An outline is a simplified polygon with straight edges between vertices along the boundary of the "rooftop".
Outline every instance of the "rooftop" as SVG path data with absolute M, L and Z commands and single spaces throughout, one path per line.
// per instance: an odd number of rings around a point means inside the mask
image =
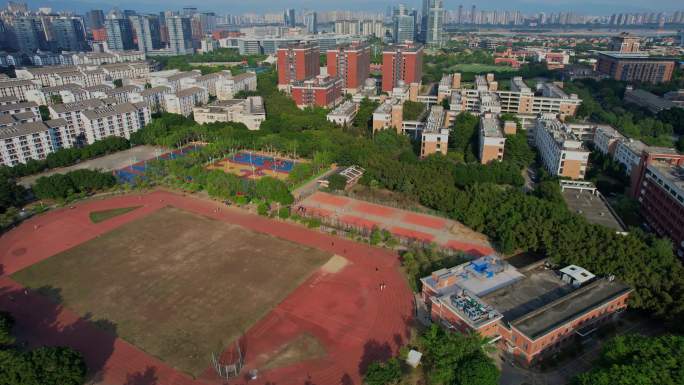
M 207 91 L 203 88 L 199 87 L 189 87 L 176 92 L 176 96 L 181 97 L 185 97 L 192 96 L 199 93 L 204 93 Z
M 424 130 L 422 132 L 431 133 L 439 133 L 444 127 L 444 123 L 446 116 L 445 112 L 443 107 L 435 105 L 431 107 Z
M 669 61 L 674 61 L 674 59 L 665 57 L 651 56 L 646 53 L 628 53 L 608 51 L 602 51 L 598 54 L 617 59 L 643 60 Z
M 160 93 L 167 93 L 171 92 L 171 88 L 170 88 L 166 86 L 155 86 L 157 87 L 152 87 L 144 90 L 139 93 L 143 96 L 148 96 Z
M 4 127 L 0 128 L 0 139 L 6 139 L 18 136 L 29 135 L 35 133 L 47 131 L 48 127 L 42 122 L 28 122 L 26 123 L 21 123 L 16 125 Z
M 581 287 L 566 295 L 550 302 L 511 322 L 511 326 L 533 339 L 537 339 L 552 330 L 587 313 L 595 308 L 631 291 L 630 287 L 620 282 L 607 279 L 598 279 Z
M 538 125 L 544 128 L 554 139 L 558 145 L 560 147 L 564 149 L 579 150 L 587 151 L 583 146 L 580 138 L 568 127 L 556 119 L 538 119 Z
M 34 102 L 20 102 L 18 103 L 0 105 L 0 114 L 7 113 L 19 109 L 23 109 L 30 108 L 28 109 L 36 108 L 39 106 Z
M 85 100 L 76 102 L 59 104 L 52 106 L 51 108 L 58 113 L 72 112 L 96 108 L 105 105 L 103 101 L 99 99 L 87 99 Z
M 609 208 L 608 203 L 599 196 L 587 191 L 567 188 L 563 190 L 562 195 L 567 205 L 569 210 L 582 215 L 588 222 L 601 225 L 619 231 L 625 231 L 624 227 Z
M 348 116 L 352 115 L 356 112 L 357 108 L 357 104 L 351 101 L 352 100 L 348 100 L 338 106 L 332 111 L 328 114 L 330 115 L 337 116 Z
M 484 137 L 503 138 L 504 136 L 500 126 L 500 122 L 498 118 L 494 116 L 483 115 L 480 120 L 480 128 Z
M 95 109 L 84 111 L 83 115 L 89 119 L 97 119 L 126 113 L 135 112 L 138 110 L 133 104 L 129 103 L 122 103 L 120 104 L 100 107 Z
M 446 268 L 435 271 L 429 276 L 421 278 L 421 282 L 425 285 L 431 288 L 440 295 L 446 295 L 451 293 L 459 288 L 467 290 L 475 295 L 480 296 L 510 285 L 525 277 L 507 262 L 495 256 L 491 255 L 450 268 Z

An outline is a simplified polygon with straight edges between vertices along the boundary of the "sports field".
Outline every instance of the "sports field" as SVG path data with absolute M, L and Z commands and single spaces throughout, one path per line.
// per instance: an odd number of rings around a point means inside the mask
M 264 176 L 270 176 L 278 179 L 285 180 L 296 164 L 296 162 L 288 159 L 277 158 L 255 152 L 238 152 L 237 154 L 218 161 L 208 166 L 209 169 L 217 169 L 248 179 L 258 179 Z
M 44 260 L 14 274 L 12 278 L 29 288 L 50 287 L 58 289 L 63 305 L 81 315 L 90 314 L 93 318 L 107 320 L 115 324 L 118 336 L 174 367 L 192 375 L 198 375 L 206 369 L 212 352 L 220 352 L 275 307 L 331 257 L 329 253 L 173 207 L 165 207 Z

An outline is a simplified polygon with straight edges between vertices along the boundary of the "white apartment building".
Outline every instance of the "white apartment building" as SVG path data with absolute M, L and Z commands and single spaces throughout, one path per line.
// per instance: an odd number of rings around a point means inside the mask
M 37 160 L 43 159 L 49 154 L 55 151 L 55 146 L 53 141 L 54 131 L 60 129 L 66 122 L 60 119 L 43 122 L 39 121 L 20 123 L 15 125 L 0 127 L 0 164 L 11 167 L 21 163 L 25 163 L 32 159 Z
M 552 175 L 574 179 L 584 179 L 590 152 L 582 146 L 582 141 L 566 126 L 556 119 L 544 118 L 539 118 L 535 128 L 535 143 L 545 167 Z
M 137 93 L 139 99 L 147 104 L 149 109 L 151 113 L 155 113 L 162 112 L 166 111 L 165 95 L 173 93 L 172 92 L 171 88 L 166 86 L 158 86 L 145 89 Z M 137 101 L 138 97 L 133 97 Z
M 642 154 L 647 147 L 646 144 L 638 140 L 628 139 L 618 141 L 615 149 L 614 160 L 625 166 L 626 174 L 631 175 L 633 169 L 639 166 Z
M 107 90 L 105 92 L 106 97 L 113 98 L 119 103 L 133 102 L 133 95 L 138 94 L 142 91 L 142 87 L 134 85 L 124 85 L 124 86 Z
M 0 105 L 0 115 L 12 115 L 22 113 L 29 113 L 32 115 L 39 115 L 39 111 L 38 106 L 35 102 L 19 102 L 15 103 L 11 103 Z
M 59 104 L 48 107 L 51 117 L 54 118 L 64 119 L 67 123 L 64 130 L 55 139 L 59 147 L 67 148 L 71 147 L 80 142 L 82 143 L 85 139 L 85 132 L 86 130 L 84 121 L 82 117 L 82 112 L 102 107 L 106 105 L 111 100 L 93 99 L 89 99 L 79 102 Z
M 209 99 L 209 95 L 206 89 L 199 87 L 192 87 L 183 89 L 173 94 L 164 94 L 166 108 L 167 112 L 172 113 L 180 114 L 187 117 L 193 112 L 193 108 L 207 103 Z
M 84 111 L 82 113 L 87 143 L 91 144 L 106 137 L 115 136 L 130 138 L 131 133 L 138 131 L 146 125 L 151 120 L 149 109 L 145 103 L 123 103 L 119 104 L 106 106 Z
M 341 104 L 332 111 L 326 115 L 327 120 L 331 122 L 341 126 L 350 125 L 353 121 L 357 114 L 359 106 L 358 104 L 352 101 L 348 100 Z
M 0 79 L 0 97 L 4 97 L 11 96 L 15 97 L 20 100 L 27 100 L 27 93 L 32 90 L 34 91 L 39 89 L 39 85 L 29 80 L 15 79 Z
M 219 100 L 226 100 L 234 98 L 237 93 L 241 91 L 257 91 L 257 77 L 255 73 L 247 72 L 246 73 L 240 74 L 219 80 L 216 84 L 216 95 Z
M 625 140 L 625 137 L 612 127 L 603 125 L 601 126 L 597 126 L 594 134 L 593 141 L 595 148 L 600 152 L 605 155 L 610 155 L 612 156 L 615 152 L 619 141 Z
M 266 119 L 266 115 L 263 100 L 260 96 L 257 96 L 244 99 L 218 100 L 206 106 L 193 108 L 193 116 L 195 121 L 200 124 L 219 122 L 232 122 L 243 123 L 250 130 L 258 130 L 262 122 Z

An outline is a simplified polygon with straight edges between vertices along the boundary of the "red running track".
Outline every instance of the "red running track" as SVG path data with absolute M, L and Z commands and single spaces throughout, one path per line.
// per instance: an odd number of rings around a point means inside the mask
M 303 334 L 315 336 L 325 347 L 325 357 L 259 373 L 259 379 L 248 383 L 281 385 L 311 383 L 316 385 L 361 384 L 360 371 L 372 360 L 386 358 L 406 341 L 413 314 L 412 294 L 399 270 L 398 257 L 392 252 L 315 232 L 296 225 L 273 221 L 237 210 L 224 208 L 217 212 L 218 203 L 158 191 L 149 194 L 123 196 L 85 202 L 69 208 L 54 211 L 29 220 L 0 238 L 0 263 L 3 270 L 0 279 L 0 309 L 10 311 L 17 319 L 20 336 L 32 344 L 69 345 L 83 352 L 90 367 L 97 372 L 96 381 L 109 385 L 121 385 L 128 382 L 173 385 L 220 383 L 209 368 L 198 380 L 177 371 L 122 340 L 94 326 L 91 322 L 37 294 L 24 294 L 23 288 L 7 276 L 26 267 L 168 205 L 214 218 L 344 256 L 350 263 L 340 272 L 333 274 L 317 271 L 270 313 L 248 330 L 243 339 L 247 370 L 260 366 L 262 357 Z M 92 224 L 88 217 L 90 211 L 141 205 L 139 209 L 98 224 Z M 230 381 L 235 384 L 247 383 L 245 377 Z M 387 287 L 381 291 L 380 283 Z

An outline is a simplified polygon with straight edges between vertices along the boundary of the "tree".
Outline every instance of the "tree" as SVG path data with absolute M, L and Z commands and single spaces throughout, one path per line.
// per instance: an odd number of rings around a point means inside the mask
M 332 191 L 344 190 L 346 188 L 347 180 L 345 177 L 337 173 L 336 173 L 327 178 L 329 183 L 328 188 Z
M 616 337 L 605 345 L 600 358 L 591 371 L 577 376 L 572 383 L 576 385 L 620 385 L 643 384 L 682 384 L 684 380 L 684 370 L 681 364 L 684 360 L 684 337 L 671 335 L 655 337 L 636 335 L 622 335 Z
M 13 344 L 15 340 L 12 334 L 12 330 L 14 326 L 14 319 L 9 313 L 5 312 L 0 312 L 0 346 Z
M 461 385 L 498 385 L 499 383 L 500 372 L 492 360 L 483 354 L 481 354 L 470 360 L 463 363 L 456 374 L 456 384 Z
M 477 334 L 465 334 L 448 332 L 435 324 L 420 338 L 425 354 L 423 361 L 427 369 L 430 384 L 457 384 L 470 385 L 479 382 L 468 382 L 476 379 L 460 372 L 467 371 L 476 371 L 484 376 L 482 384 L 494 384 L 498 382 L 488 382 L 494 378 L 498 379 L 498 369 L 485 354 L 485 349 L 488 345 L 486 340 Z
M 115 88 L 119 88 L 123 87 L 123 80 L 121 79 L 115 79 L 112 81 L 115 87 Z
M 392 357 L 386 363 L 378 362 L 372 362 L 368 367 L 364 376 L 364 383 L 368 385 L 382 385 L 395 384 L 401 379 L 402 373 L 400 364 L 398 358 Z
M 403 120 L 418 120 L 426 109 L 426 105 L 420 102 L 415 102 L 407 100 L 403 104 Z

